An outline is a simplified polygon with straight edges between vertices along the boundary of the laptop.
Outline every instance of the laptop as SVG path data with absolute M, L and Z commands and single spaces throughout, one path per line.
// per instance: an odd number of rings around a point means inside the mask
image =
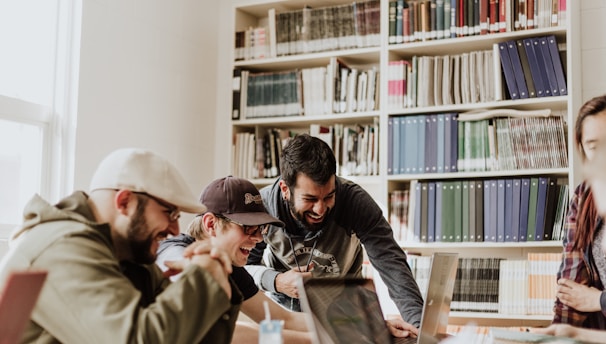
M 424 304 L 421 323 L 418 338 L 393 338 L 387 327 L 372 279 L 356 278 L 321 278 L 299 279 L 298 289 L 302 311 L 307 315 L 308 327 L 312 333 L 312 340 L 313 344 L 360 343 L 428 344 L 435 343 L 445 337 L 458 264 L 458 253 L 451 253 L 435 252 L 432 257 L 427 295 L 427 299 Z
M 0 344 L 8 344 L 19 343 L 29 321 L 32 312 L 47 276 L 47 272 L 39 270 L 12 271 L 8 276 L 0 294 Z

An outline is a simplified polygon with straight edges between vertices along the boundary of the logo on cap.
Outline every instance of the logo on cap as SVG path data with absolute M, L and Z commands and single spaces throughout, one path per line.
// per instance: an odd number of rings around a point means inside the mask
M 256 203 L 256 204 L 260 204 L 262 203 L 262 199 L 261 195 L 253 195 L 250 193 L 246 193 L 244 196 L 245 200 L 245 204 Z

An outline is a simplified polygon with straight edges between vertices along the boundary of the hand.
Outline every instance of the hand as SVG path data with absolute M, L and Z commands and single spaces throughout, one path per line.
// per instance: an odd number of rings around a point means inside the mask
M 579 311 L 587 312 L 600 311 L 601 307 L 600 303 L 601 291 L 593 287 L 589 287 L 561 277 L 558 281 L 557 293 L 556 296 L 562 303 Z
M 391 334 L 395 337 L 407 337 L 411 336 L 416 337 L 418 336 L 418 329 L 414 326 L 406 322 L 399 316 L 387 319 L 386 320 L 386 324 Z
M 166 276 L 181 272 L 188 264 L 196 264 L 208 272 L 215 279 L 226 293 L 229 299 L 231 296 L 231 286 L 229 282 L 228 277 L 232 270 L 231 261 L 226 252 L 219 249 L 206 242 L 196 242 L 186 248 L 184 252 L 185 260 L 175 261 L 166 261 L 165 264 L 169 269 L 165 273 Z
M 310 264 L 310 266 L 306 267 L 301 271 L 297 267 L 283 273 L 278 274 L 275 281 L 276 289 L 277 291 L 286 295 L 290 297 L 299 298 L 297 287 L 297 282 L 299 278 L 311 277 L 311 271 L 313 268 L 313 264 Z

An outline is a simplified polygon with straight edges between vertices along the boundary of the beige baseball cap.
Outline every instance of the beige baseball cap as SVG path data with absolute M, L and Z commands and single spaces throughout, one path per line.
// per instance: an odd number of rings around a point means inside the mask
M 174 166 L 166 159 L 148 150 L 133 148 L 124 148 L 113 151 L 100 163 L 92 179 L 90 186 L 90 191 L 101 189 L 125 189 L 148 194 L 177 207 L 182 211 L 190 213 L 202 213 L 206 211 L 206 207 L 200 203 L 188 187 L 184 179 Z

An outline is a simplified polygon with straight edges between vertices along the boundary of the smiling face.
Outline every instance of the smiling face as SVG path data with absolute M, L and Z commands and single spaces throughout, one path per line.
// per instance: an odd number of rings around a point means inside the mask
M 264 240 L 260 231 L 256 231 L 251 235 L 247 235 L 240 225 L 218 217 L 211 213 L 206 213 L 203 217 L 205 228 L 210 237 L 213 244 L 227 252 L 231 259 L 233 265 L 241 267 L 245 265 L 252 249 L 260 242 Z
M 161 204 L 152 197 L 144 194 L 131 193 L 129 194 L 137 200 L 136 207 L 133 214 L 130 217 L 130 221 L 126 230 L 126 246 L 130 251 L 127 256 L 135 263 L 144 264 L 152 264 L 156 259 L 157 255 L 156 253 L 160 242 L 166 239 L 168 235 L 177 235 L 179 232 L 179 226 L 177 221 L 170 221 L 169 215 L 173 209 L 165 204 Z
M 287 187 L 284 181 L 280 181 L 280 187 L 284 198 L 288 201 L 292 216 L 306 226 L 308 230 L 315 231 L 321 229 L 323 223 L 326 218 L 335 204 L 336 195 L 335 176 L 333 175 L 325 185 L 319 185 L 310 178 L 304 174 L 299 173 L 297 177 L 295 186 L 292 190 Z

